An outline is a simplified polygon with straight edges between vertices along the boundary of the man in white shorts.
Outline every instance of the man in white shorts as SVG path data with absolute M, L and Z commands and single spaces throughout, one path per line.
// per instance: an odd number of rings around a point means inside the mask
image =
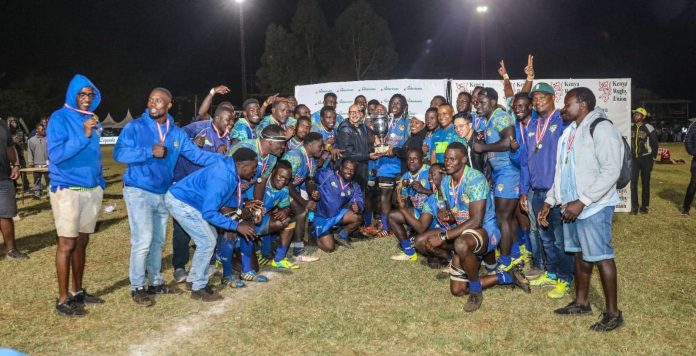
M 102 200 L 105 183 L 103 176 L 99 138 L 101 128 L 97 119 L 93 112 L 100 103 L 100 91 L 85 77 L 78 74 L 71 81 L 67 90 L 65 104 L 51 115 L 51 123 L 47 132 L 47 147 L 49 160 L 50 198 L 58 239 L 56 255 L 56 267 L 59 291 L 59 297 L 56 303 L 56 310 L 58 314 L 71 317 L 80 317 L 86 315 L 84 307 L 85 303 L 99 304 L 104 302 L 102 299 L 88 294 L 82 286 L 86 252 L 90 234 L 94 232 Z M 69 294 L 68 283 L 72 271 L 72 283 Z

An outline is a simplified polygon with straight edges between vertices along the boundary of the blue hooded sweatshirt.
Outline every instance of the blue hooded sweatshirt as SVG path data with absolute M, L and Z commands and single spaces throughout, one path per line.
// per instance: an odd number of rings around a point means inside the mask
M 236 231 L 239 224 L 218 211 L 223 207 L 239 207 L 243 198 L 240 183 L 234 160 L 230 158 L 224 158 L 211 165 L 198 170 L 182 179 L 170 188 L 170 193 L 179 200 L 201 212 L 203 218 L 211 224 L 226 230 Z
M 116 162 L 129 164 L 123 176 L 124 185 L 136 187 L 155 194 L 164 194 L 172 184 L 174 169 L 180 154 L 198 166 L 206 166 L 222 159 L 221 155 L 201 150 L 188 136 L 184 131 L 175 125 L 172 117 L 167 114 L 169 128 L 167 132 L 167 123 L 160 125 L 161 132 L 166 134 L 164 142 L 167 152 L 165 158 L 155 158 L 152 151 L 152 147 L 159 143 L 159 132 L 156 121 L 150 117 L 146 110 L 141 116 L 126 125 L 120 135 L 113 152 L 113 156 Z
M 101 129 L 101 124 L 98 124 L 98 128 L 93 130 L 90 138 L 84 135 L 83 123 L 91 118 L 92 114 L 84 114 L 74 110 L 77 108 L 77 96 L 80 90 L 85 87 L 91 87 L 95 95 L 94 99 L 88 111 L 93 112 L 98 106 L 101 100 L 100 92 L 92 82 L 83 75 L 76 74 L 71 81 L 66 92 L 65 106 L 53 113 L 50 118 L 50 124 L 47 129 L 47 147 L 49 162 L 49 176 L 52 188 L 64 188 L 73 187 L 94 188 L 98 186 L 105 188 L 105 182 L 103 175 L 100 146 L 99 142 Z

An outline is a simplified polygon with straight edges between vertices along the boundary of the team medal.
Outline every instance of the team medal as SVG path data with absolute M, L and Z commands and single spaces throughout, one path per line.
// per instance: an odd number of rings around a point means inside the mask
M 257 184 L 258 183 L 261 183 L 262 182 L 262 178 L 260 177 L 256 179 Z

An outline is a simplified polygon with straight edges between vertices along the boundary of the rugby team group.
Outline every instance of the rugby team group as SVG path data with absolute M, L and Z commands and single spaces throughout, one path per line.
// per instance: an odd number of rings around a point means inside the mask
M 209 116 L 214 97 L 230 91 L 225 85 L 212 88 L 203 103 L 197 121 L 179 129 L 168 112 L 172 105 L 172 93 L 161 87 L 151 90 L 144 113 L 124 127 L 113 150 L 114 161 L 127 165 L 123 177 L 123 198 L 127 207 L 131 244 L 129 275 L 133 303 L 152 306 L 154 296 L 175 292 L 162 276 L 162 256 L 169 216 L 174 217 L 173 242 L 174 281 L 185 284 L 193 300 L 220 301 L 219 285 L 239 288 L 248 283 L 269 281 L 259 268 L 296 269 L 326 253 L 350 247 L 356 238 L 396 237 L 399 251 L 390 259 L 407 263 L 423 259 L 429 266 L 449 273 L 451 294 L 466 297 L 463 309 L 471 313 L 482 307 L 484 289 L 505 284 L 529 293 L 531 288 L 550 287 L 547 298 L 563 298 L 572 293 L 572 302 L 554 312 L 563 316 L 592 314 L 587 292 L 594 265 L 598 266 L 607 308 L 591 330 L 610 331 L 624 324 L 617 302 L 616 269 L 611 241 L 613 211 L 619 200 L 616 188 L 624 152 L 623 140 L 587 87 L 574 88 L 565 94 L 562 108 L 555 108 L 555 92 L 548 83 L 534 81 L 534 69 L 530 55 L 523 89 L 515 94 L 503 64 L 500 69 L 505 93 L 483 87 L 459 93 L 454 104 L 437 95 L 424 115 L 409 116 L 408 98 L 397 93 L 385 104 L 359 94 L 344 119 L 336 110 L 337 95 L 327 92 L 321 110 L 314 112 L 291 96 L 245 100 L 239 119 L 232 104 L 222 101 Z M 58 237 L 56 264 L 59 288 L 56 311 L 64 316 L 85 316 L 85 304 L 105 302 L 82 288 L 86 246 L 98 220 L 105 184 L 99 140 L 102 127 L 93 113 L 102 99 L 98 88 L 83 75 L 75 75 L 68 87 L 64 106 L 52 113 L 47 130 L 51 203 Z M 377 133 L 373 124 L 379 116 L 387 119 L 387 132 Z M 221 264 L 222 283 L 216 286 L 209 279 Z

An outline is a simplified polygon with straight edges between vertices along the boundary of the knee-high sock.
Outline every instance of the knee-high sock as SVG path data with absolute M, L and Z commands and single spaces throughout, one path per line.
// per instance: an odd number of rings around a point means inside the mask
M 388 218 L 387 214 L 383 213 L 381 213 L 380 217 L 382 224 L 382 230 L 387 231 L 391 230 L 390 229 Z
M 510 255 L 512 259 L 516 259 L 520 257 L 521 256 L 520 245 L 519 241 L 514 241 L 511 246 L 511 251 Z
M 363 226 L 371 226 L 373 213 L 371 212 L 373 211 L 365 211 L 363 214 L 364 221 Z
M 407 238 L 403 241 L 400 242 L 400 245 L 404 253 L 409 256 L 411 256 L 416 253 L 415 252 L 414 248 L 413 248 L 411 240 Z
M 507 272 L 497 272 L 496 275 L 499 285 L 503 285 L 510 284 L 512 281 L 512 279 L 509 273 Z
M 273 245 L 273 241 L 277 238 L 277 235 L 273 234 L 275 235 L 266 235 L 262 237 L 262 256 L 267 258 L 271 256 L 272 254 Z
M 522 233 L 524 241 L 524 245 L 528 252 L 531 254 L 532 249 L 531 244 L 531 242 L 530 229 L 524 229 L 526 230 L 522 230 Z
M 527 228 L 526 230 L 521 228 L 522 227 L 518 227 L 517 236 L 517 242 L 518 242 L 520 246 L 525 245 L 526 247 L 528 237 L 529 235 L 529 231 Z
M 241 254 L 242 266 L 242 272 L 244 273 L 252 271 L 252 266 L 251 259 L 253 252 L 253 242 L 249 241 L 244 238 L 240 238 L 239 242 Z
M 275 262 L 279 262 L 285 258 L 287 253 L 288 248 L 284 246 L 280 245 L 279 245 L 276 250 L 274 260 Z
M 219 256 L 219 260 L 221 261 L 223 269 L 223 277 L 227 277 L 232 275 L 232 261 L 235 244 L 228 239 L 223 237 L 218 244 Z
M 471 292 L 477 293 L 481 293 L 482 291 L 482 286 L 480 278 L 475 281 L 470 281 L 469 284 L 469 288 Z

